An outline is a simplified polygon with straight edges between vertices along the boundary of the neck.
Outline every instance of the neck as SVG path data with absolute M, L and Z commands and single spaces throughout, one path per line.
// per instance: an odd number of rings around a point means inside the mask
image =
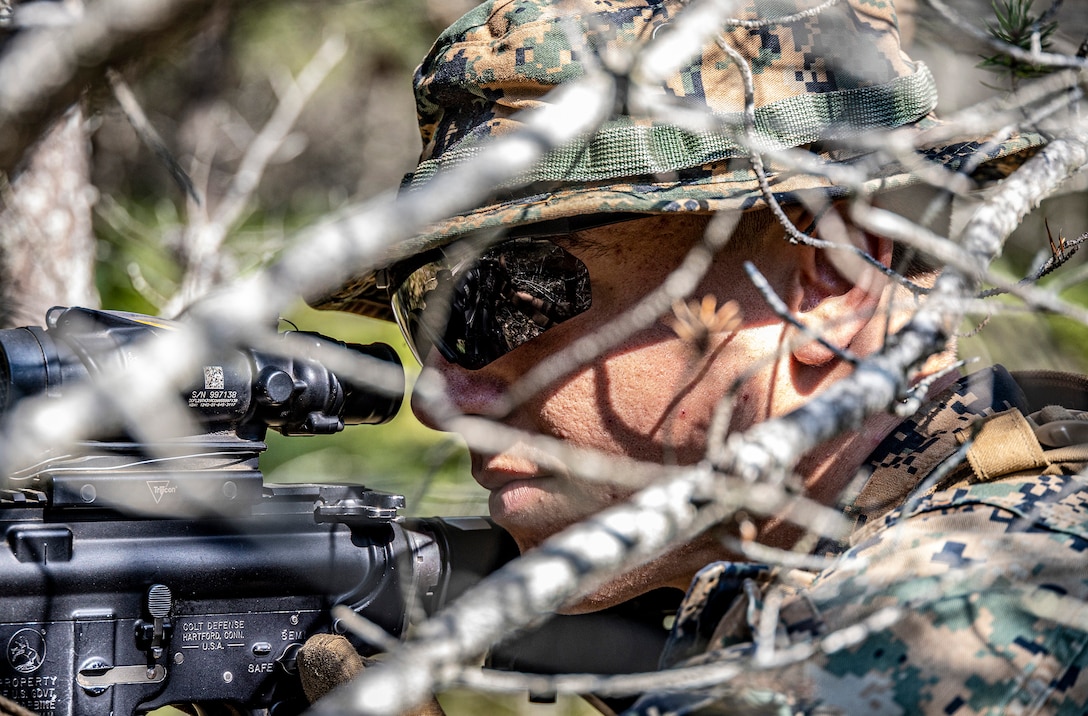
M 880 413 L 870 417 L 860 430 L 849 432 L 810 451 L 798 464 L 797 472 L 804 477 L 805 496 L 826 506 L 835 506 L 856 477 L 869 456 L 882 440 L 902 422 L 902 418 L 892 414 Z M 761 526 L 759 541 L 770 546 L 782 549 L 789 549 L 806 533 L 803 529 L 789 521 L 790 515 L 781 514 L 768 520 Z M 944 391 L 960 376 L 953 370 L 933 383 L 926 396 L 931 397 Z

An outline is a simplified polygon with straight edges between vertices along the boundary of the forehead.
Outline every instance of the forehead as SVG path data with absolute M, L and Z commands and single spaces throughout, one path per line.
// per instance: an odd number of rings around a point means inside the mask
M 560 240 L 561 245 L 589 255 L 601 255 L 610 253 L 641 254 L 663 257 L 670 254 L 672 249 L 688 249 L 704 236 L 714 223 L 716 230 L 730 231 L 729 244 L 748 245 L 752 242 L 766 238 L 770 232 L 784 233 L 776 218 L 768 209 L 758 209 L 744 212 L 732 212 L 717 214 L 660 214 L 571 233 Z M 797 221 L 801 210 L 795 209 L 788 212 L 791 219 Z
M 654 253 L 675 245 L 689 246 L 702 237 L 711 219 L 711 215 L 679 214 L 653 215 L 599 227 L 574 232 L 562 238 L 558 243 L 589 254 L 612 253 Z

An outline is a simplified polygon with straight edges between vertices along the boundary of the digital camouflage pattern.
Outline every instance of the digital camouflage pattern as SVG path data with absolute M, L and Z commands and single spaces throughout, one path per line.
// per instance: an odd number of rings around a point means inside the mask
M 798 193 L 816 190 L 832 195 L 889 188 L 915 181 L 918 174 L 938 168 L 973 172 L 989 160 L 1014 155 L 1042 142 L 1037 135 L 1015 136 L 987 144 L 986 138 L 936 139 L 936 88 L 928 67 L 901 52 L 895 11 L 890 0 L 738 0 L 734 17 L 660 85 L 645 87 L 649 102 L 633 91 L 594 135 L 549 153 L 528 174 L 497 190 L 495 201 L 441 223 L 391 252 L 396 257 L 411 256 L 476 230 L 603 213 L 708 212 L 756 208 L 763 204 L 750 157 L 744 119 L 745 93 L 741 70 L 723 49 L 722 43 L 740 52 L 752 74 L 755 124 L 752 137 L 768 148 L 804 148 L 816 163 L 850 164 L 869 180 L 851 188 L 835 185 L 818 170 L 808 173 L 775 165 L 771 154 L 765 156 L 770 190 L 782 204 L 798 201 Z M 490 139 L 515 134 L 523 125 L 523 114 L 549 103 L 549 91 L 602 69 L 601 57 L 634 56 L 670 31 L 689 3 L 685 0 L 493 0 L 477 7 L 443 33 L 416 72 L 415 89 L 423 149 L 417 169 L 404 180 L 403 192 L 418 191 L 438 172 L 471 160 Z M 390 319 L 386 292 L 377 288 L 374 275 L 361 276 L 314 305 Z M 836 141 L 894 128 L 907 130 L 918 151 L 906 161 L 879 150 L 889 144 L 870 137 L 868 151 Z M 678 126 L 666 112 L 674 107 L 703 118 L 706 127 Z
M 780 573 L 762 565 L 719 563 L 703 569 L 689 590 L 663 658 L 666 666 L 712 662 L 742 670 L 705 691 L 649 694 L 633 710 L 634 714 L 727 714 L 1085 714 L 1088 704 L 1088 479 L 1081 472 L 1088 464 L 1088 431 L 1086 414 L 1053 407 L 1032 413 L 1058 394 L 1075 400 L 1076 409 L 1086 408 L 1085 378 L 1060 374 L 1027 375 L 1021 382 L 1046 389 L 1024 391 L 1002 368 L 973 374 L 891 434 L 872 455 L 870 480 L 847 510 L 858 517 L 858 527 L 831 566 L 818 574 Z

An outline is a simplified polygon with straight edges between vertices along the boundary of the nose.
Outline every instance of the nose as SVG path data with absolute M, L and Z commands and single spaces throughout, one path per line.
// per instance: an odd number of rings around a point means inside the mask
M 436 350 L 428 358 L 411 396 L 411 405 L 414 415 L 427 427 L 437 430 L 450 430 L 445 424 L 448 418 L 463 415 L 485 415 L 494 414 L 494 409 L 505 392 L 507 385 L 504 380 L 486 367 L 478 370 L 469 370 L 445 360 Z

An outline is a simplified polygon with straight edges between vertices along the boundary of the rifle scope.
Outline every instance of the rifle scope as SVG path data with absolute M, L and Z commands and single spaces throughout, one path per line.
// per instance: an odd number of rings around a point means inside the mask
M 182 396 L 195 419 L 206 425 L 239 430 L 270 427 L 286 435 L 336 433 L 346 425 L 387 423 L 397 412 L 404 396 L 404 372 L 396 352 L 388 344 L 346 344 L 316 333 L 293 332 L 290 349 L 285 342 L 283 354 L 247 349 L 225 351 L 200 366 L 188 391 Z M 56 307 L 47 312 L 45 328 L 34 326 L 0 330 L 0 415 L 9 412 L 20 399 L 41 394 L 58 397 L 74 384 L 119 364 L 123 368 L 134 363 L 138 343 L 154 335 L 176 329 L 179 323 L 133 313 Z M 315 357 L 337 347 L 374 359 L 375 381 L 346 380 L 331 372 Z

